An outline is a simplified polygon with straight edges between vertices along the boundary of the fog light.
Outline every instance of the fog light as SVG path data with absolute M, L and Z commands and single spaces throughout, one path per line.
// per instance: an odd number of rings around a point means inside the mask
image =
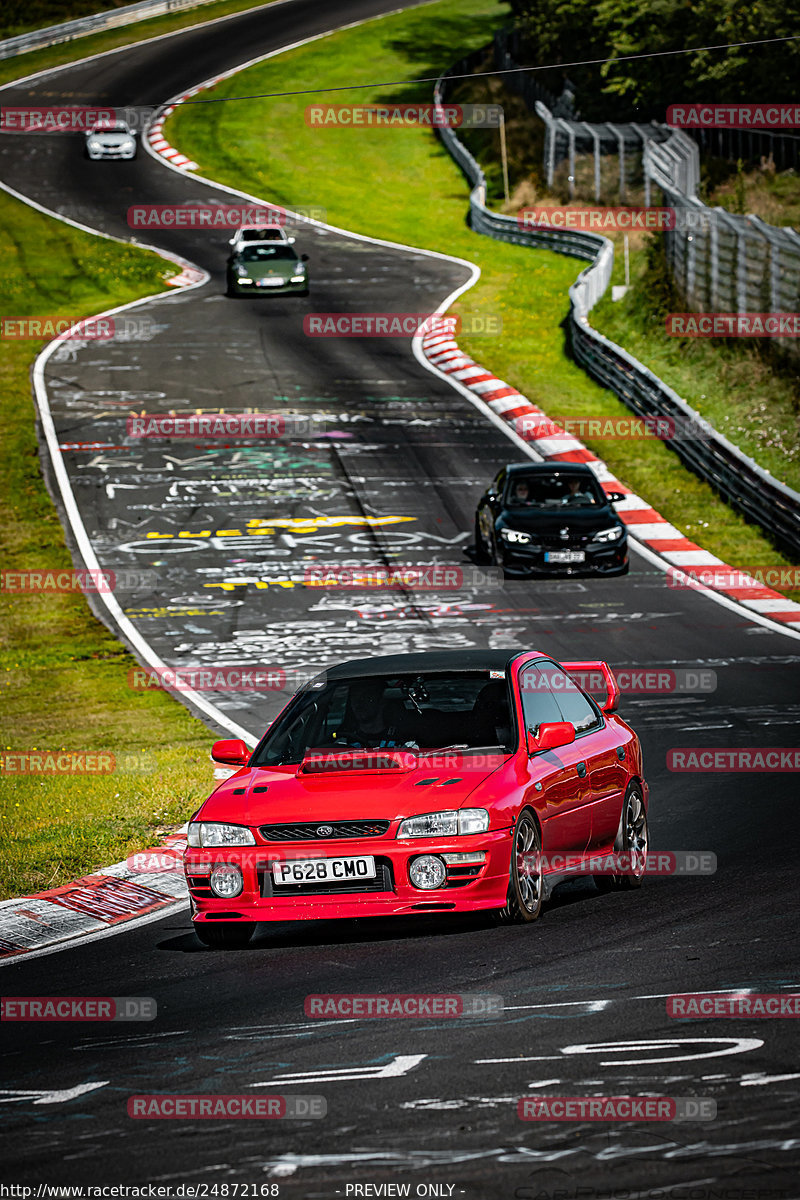
M 446 870 L 444 862 L 438 856 L 430 855 L 423 855 L 414 859 L 409 866 L 409 876 L 412 883 L 415 887 L 423 889 L 435 889 L 440 887 L 444 884 L 446 877 Z
M 224 898 L 231 898 L 240 894 L 243 889 L 243 876 L 238 867 L 228 865 L 215 868 L 210 875 L 210 888 L 218 896 Z

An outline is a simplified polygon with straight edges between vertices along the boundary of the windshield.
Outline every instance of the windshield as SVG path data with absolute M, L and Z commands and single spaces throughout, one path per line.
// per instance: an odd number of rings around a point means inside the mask
M 241 252 L 241 258 L 247 262 L 278 260 L 294 260 L 298 256 L 290 246 L 282 244 L 274 245 L 255 245 L 245 247 Z
M 283 240 L 283 234 L 281 230 L 273 227 L 265 227 L 261 228 L 243 229 L 240 234 L 240 240 L 251 242 L 258 241 L 268 241 Z
M 527 475 L 516 474 L 510 478 L 507 486 L 505 503 L 508 508 L 557 510 L 567 507 L 595 507 L 604 505 L 606 501 L 593 477 L 581 475 L 557 473 L 549 474 L 542 473 Z
M 96 123 L 90 131 L 91 134 L 107 133 L 129 133 L 130 131 L 128 126 L 124 121 L 109 122 Z
M 458 750 L 464 753 L 489 750 L 511 752 L 516 745 L 515 721 L 505 678 L 495 679 L 486 671 L 363 677 L 331 681 L 320 687 L 313 684 L 300 693 L 267 733 L 250 765 L 269 766 L 300 763 L 309 752 L 342 749 L 406 748 L 413 751 Z

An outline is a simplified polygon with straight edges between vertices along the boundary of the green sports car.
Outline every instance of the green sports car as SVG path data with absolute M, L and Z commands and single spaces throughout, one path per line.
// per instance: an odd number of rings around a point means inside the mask
M 273 293 L 293 293 L 301 295 L 308 295 L 308 273 L 306 265 L 308 255 L 299 256 L 291 244 L 273 241 L 245 244 L 227 260 L 227 295 L 234 296 Z

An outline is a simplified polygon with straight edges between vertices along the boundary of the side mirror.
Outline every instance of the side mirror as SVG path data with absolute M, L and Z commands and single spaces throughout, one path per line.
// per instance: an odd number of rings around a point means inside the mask
M 222 740 L 215 742 L 212 748 L 211 756 L 214 761 L 227 765 L 236 766 L 245 766 L 253 753 L 241 739 L 232 739 L 230 740 Z
M 613 504 L 620 503 L 626 498 L 626 494 L 618 491 L 612 491 L 606 493 L 608 503 Z
M 309 255 L 304 253 L 300 256 L 301 260 L 301 261 L 305 262 L 309 260 Z
M 529 757 L 541 752 L 570 744 L 575 741 L 575 726 L 569 722 L 546 722 L 539 725 L 536 730 L 527 730 L 527 749 Z

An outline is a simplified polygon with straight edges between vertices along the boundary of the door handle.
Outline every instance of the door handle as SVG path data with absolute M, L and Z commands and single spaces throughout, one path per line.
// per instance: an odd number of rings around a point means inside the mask
M 577 764 L 577 773 L 581 778 L 585 777 L 587 773 L 587 769 L 586 762 L 582 761 Z

